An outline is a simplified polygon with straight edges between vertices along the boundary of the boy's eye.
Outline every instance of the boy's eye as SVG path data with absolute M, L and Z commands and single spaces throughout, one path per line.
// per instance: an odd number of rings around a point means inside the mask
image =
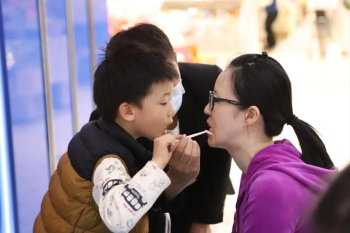
M 160 104 L 164 106 L 167 105 L 167 102 L 163 102 L 163 103 Z

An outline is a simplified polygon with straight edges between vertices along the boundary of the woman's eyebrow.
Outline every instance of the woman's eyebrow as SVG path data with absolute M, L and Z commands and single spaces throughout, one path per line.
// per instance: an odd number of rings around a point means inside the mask
M 215 94 L 219 93 L 219 91 L 215 89 L 214 88 L 213 94 L 217 95 Z

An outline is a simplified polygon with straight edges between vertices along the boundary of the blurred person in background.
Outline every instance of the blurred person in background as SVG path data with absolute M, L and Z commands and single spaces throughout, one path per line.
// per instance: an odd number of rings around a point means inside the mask
M 239 52 L 244 53 L 248 53 L 256 51 L 260 51 L 263 49 L 265 40 L 264 35 L 264 26 L 262 22 L 266 22 L 263 17 L 265 12 L 265 7 L 271 5 L 273 1 L 271 0 L 242 0 L 239 12 L 238 22 Z M 272 21 L 271 23 L 270 27 L 272 25 Z
M 315 16 L 315 25 L 319 51 L 321 58 L 325 58 L 327 56 L 327 52 L 328 46 L 332 46 L 334 41 L 336 41 L 336 39 L 334 27 L 337 23 L 335 20 L 337 16 L 337 10 L 339 7 L 339 0 L 307 0 L 307 7 L 310 12 L 314 12 Z
M 179 70 L 180 77 L 173 80 L 174 87 L 173 94 L 171 101 L 175 111 L 173 118 L 173 123 L 168 128 L 168 132 L 175 135 L 182 134 L 189 135 L 207 129 L 206 117 L 202 110 L 207 103 L 207 94 L 213 87 L 216 79 L 221 72 L 221 69 L 215 65 L 188 63 L 177 63 L 175 52 L 167 36 L 161 29 L 154 25 L 150 24 L 139 24 L 121 32 L 127 35 L 128 43 L 132 43 L 141 45 L 150 50 L 159 51 L 166 57 L 172 60 L 174 67 Z M 210 224 L 215 224 L 223 221 L 223 213 L 225 198 L 227 194 L 233 194 L 234 192 L 229 176 L 231 165 L 231 159 L 229 155 L 225 150 L 216 148 L 209 147 L 206 134 L 194 138 L 198 143 L 200 147 L 200 172 L 195 182 L 187 188 L 183 190 L 183 206 L 179 211 L 170 213 L 171 219 L 172 233 L 211 233 Z M 147 148 L 152 148 L 152 142 L 144 138 L 139 139 Z M 93 111 L 89 120 L 97 120 L 99 117 L 98 111 Z
M 324 144 L 312 126 L 295 116 L 293 112 L 291 82 L 283 67 L 275 60 L 265 52 L 261 54 L 246 54 L 235 58 L 221 74 L 216 81 L 214 89 L 209 94 L 209 103 L 203 111 L 209 116 L 207 122 L 213 135 L 208 135 L 208 142 L 210 146 L 226 149 L 242 172 L 232 232 L 247 233 L 295 233 L 309 233 L 310 224 L 305 222 L 310 206 L 316 199 L 317 195 L 327 189 L 328 183 L 323 178 L 336 172 L 332 161 L 328 154 Z M 287 139 L 277 140 L 272 139 L 281 133 L 285 124 L 290 125 L 294 130 L 300 144 L 302 153 Z
M 318 233 L 350 233 L 350 165 L 348 165 L 336 176 L 334 178 L 329 188 L 322 196 L 318 204 L 315 209 L 313 216 L 315 227 Z
M 276 43 L 275 35 L 273 29 L 273 23 L 274 23 L 276 19 L 278 14 L 278 10 L 276 2 L 276 0 L 272 0 L 272 3 L 269 5 L 265 7 L 266 16 L 265 23 L 266 39 L 266 43 L 265 47 L 266 49 L 270 49 L 274 47 Z

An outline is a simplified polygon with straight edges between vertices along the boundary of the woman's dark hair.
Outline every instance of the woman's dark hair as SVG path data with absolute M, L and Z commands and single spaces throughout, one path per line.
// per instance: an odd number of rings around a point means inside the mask
M 278 135 L 282 132 L 283 128 L 286 123 L 292 126 L 298 138 L 302 152 L 302 160 L 306 163 L 324 168 L 332 168 L 334 165 L 328 154 L 324 144 L 313 127 L 307 123 L 299 119 L 293 114 L 292 101 L 292 91 L 290 79 L 281 65 L 274 59 L 268 56 L 266 52 L 262 54 L 250 54 L 242 55 L 236 58 L 229 64 L 228 68 L 232 70 L 232 82 L 233 92 L 242 104 L 243 110 L 251 106 L 257 106 L 263 117 L 265 125 L 265 131 L 266 135 L 273 137 Z
M 119 32 L 111 38 L 107 46 L 104 50 L 103 58 L 96 70 L 94 76 L 94 85 L 93 94 L 98 113 L 107 121 L 113 121 L 117 115 L 118 108 L 122 102 L 132 103 L 140 107 L 143 99 L 150 93 L 152 84 L 169 81 L 172 82 L 174 78 L 178 78 L 178 72 L 174 64 L 174 58 L 164 51 L 165 48 L 171 48 L 171 44 L 166 36 L 160 29 L 153 25 L 149 24 L 141 24 L 134 27 Z M 158 33 L 161 39 L 156 40 L 163 42 L 156 45 L 151 44 L 151 38 L 156 35 L 150 36 L 146 33 Z M 170 53 L 169 49 L 166 51 Z

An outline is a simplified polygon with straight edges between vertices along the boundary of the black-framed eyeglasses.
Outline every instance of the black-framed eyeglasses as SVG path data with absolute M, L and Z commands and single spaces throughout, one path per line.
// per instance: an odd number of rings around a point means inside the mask
M 216 102 L 224 102 L 229 103 L 235 105 L 242 105 L 242 103 L 238 101 L 227 99 L 216 97 L 213 96 L 214 92 L 213 91 L 209 91 L 209 107 L 210 111 L 213 111 L 215 101 Z

